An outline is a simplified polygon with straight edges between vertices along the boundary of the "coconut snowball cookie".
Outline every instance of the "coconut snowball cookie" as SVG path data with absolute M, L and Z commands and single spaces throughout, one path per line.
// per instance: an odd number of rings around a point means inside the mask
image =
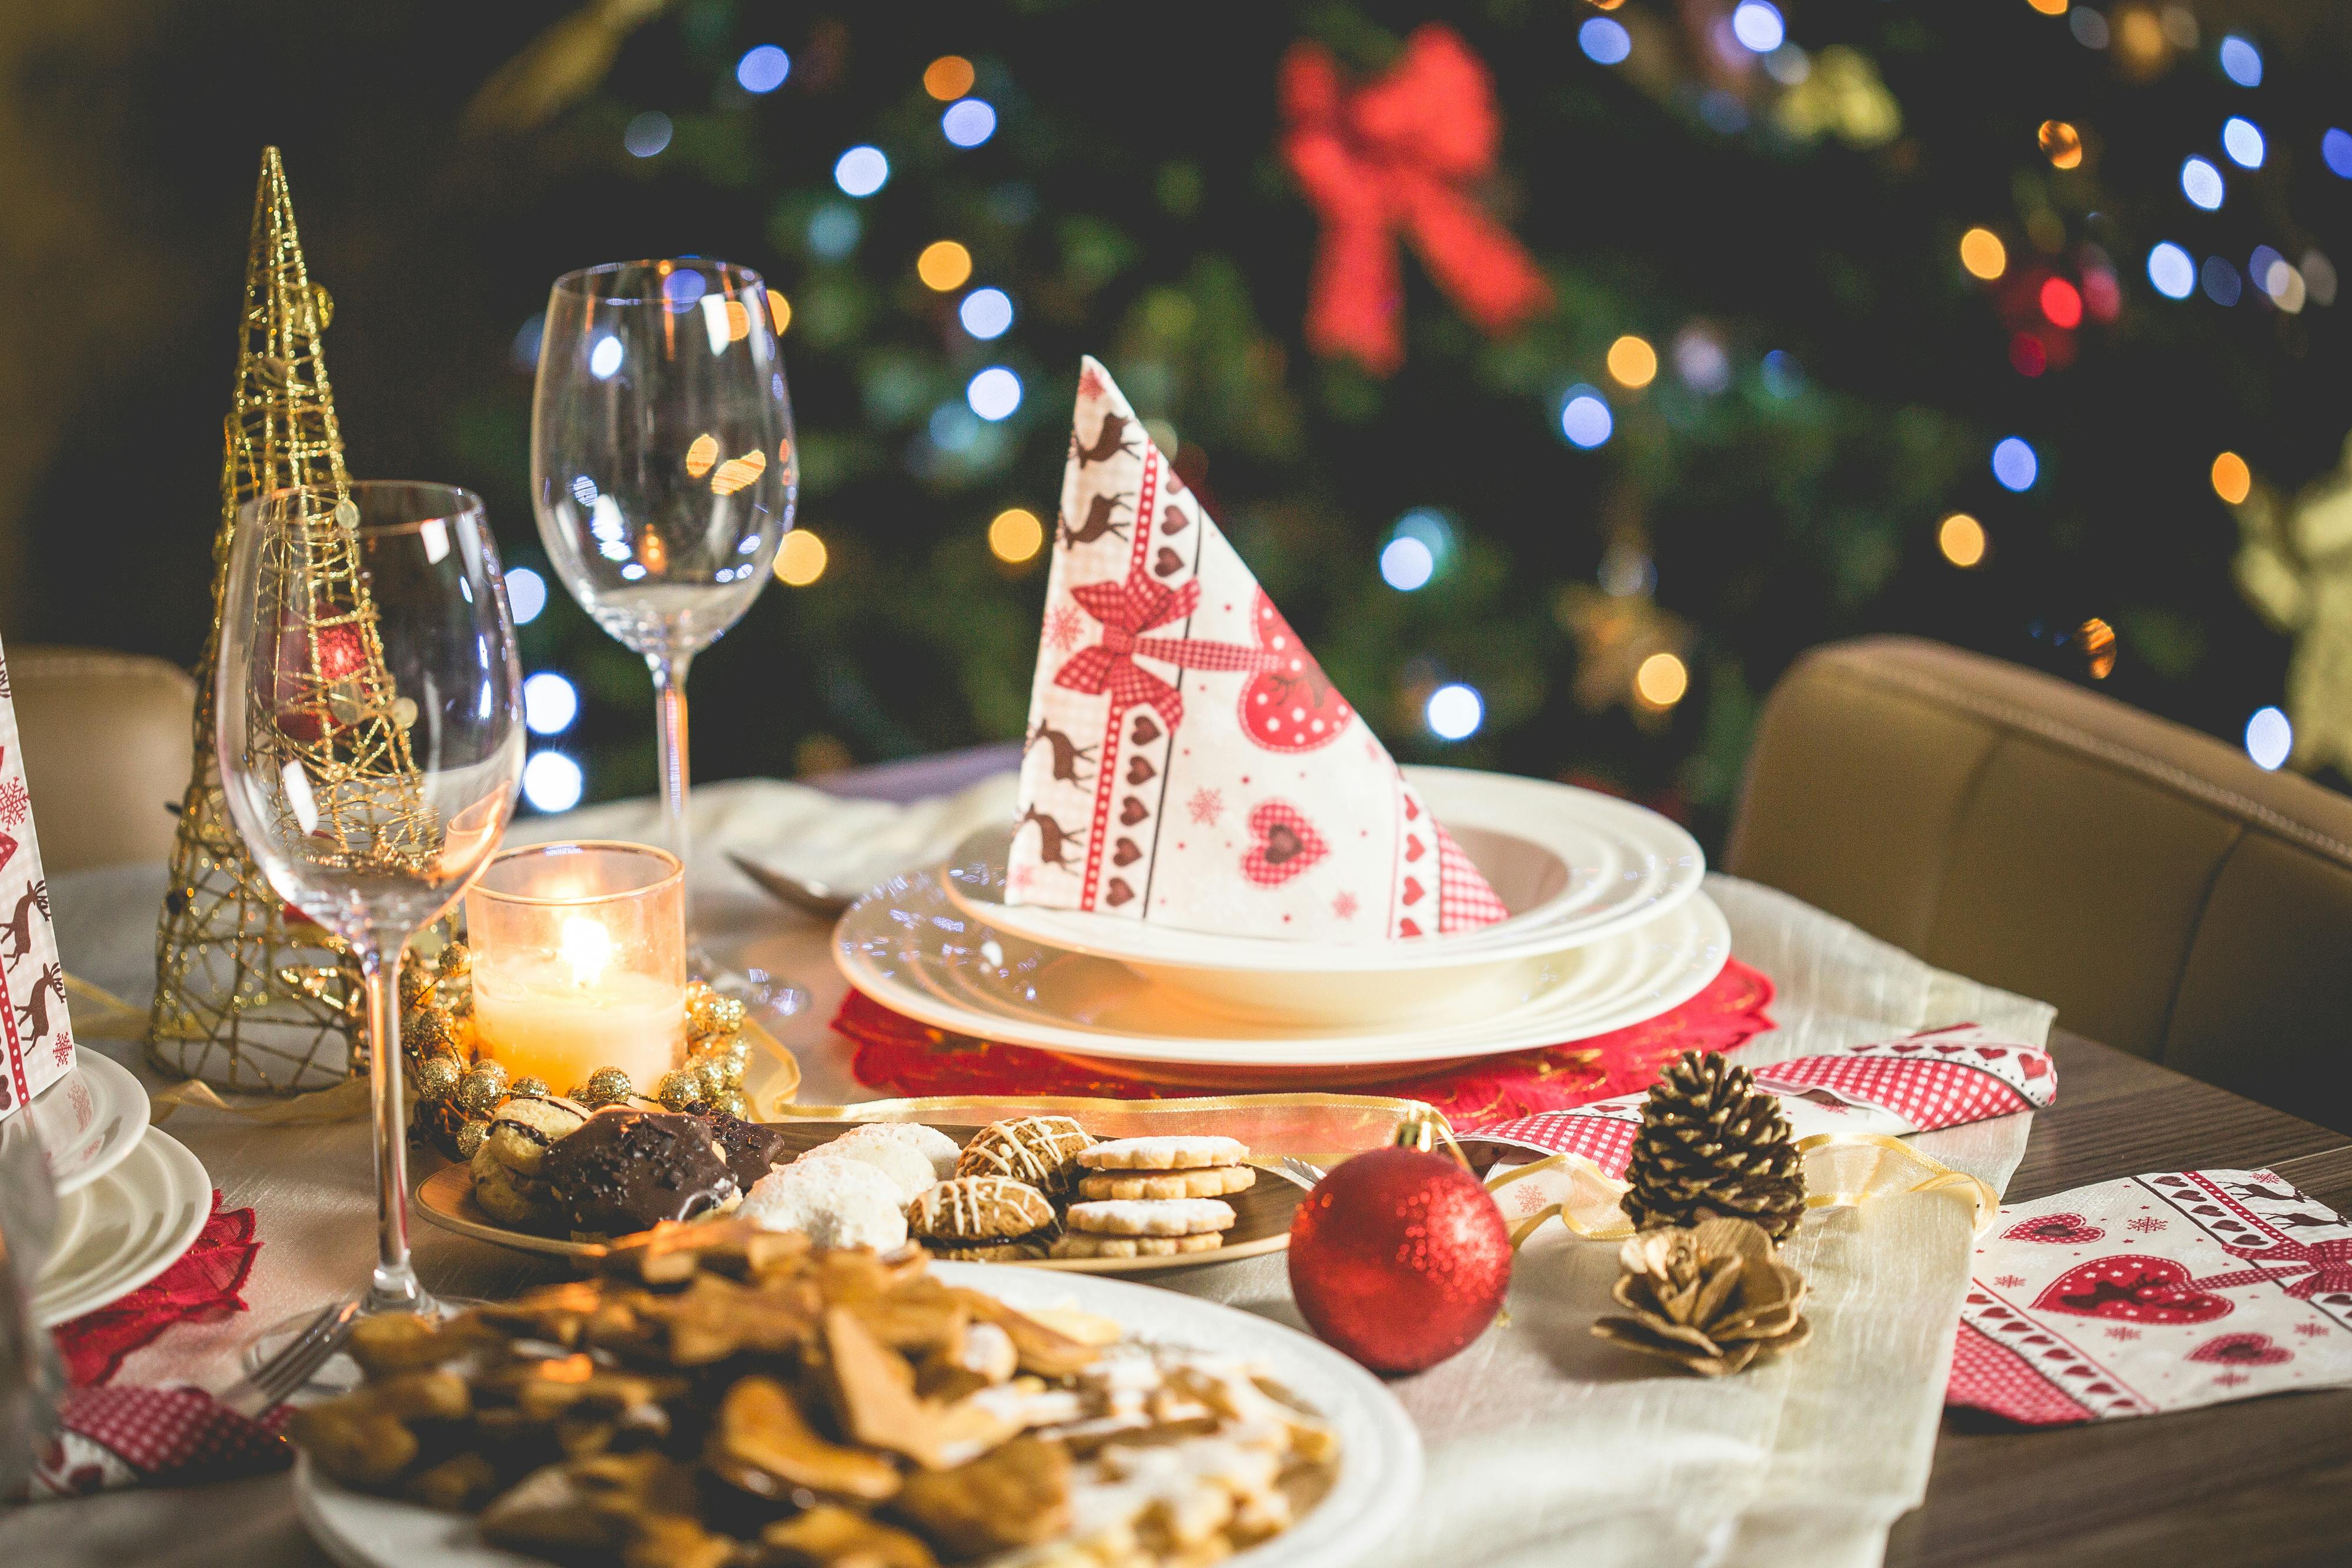
M 917 1123 L 877 1123 L 856 1125 L 824 1147 L 837 1148 L 871 1144 L 896 1145 L 910 1148 L 930 1162 L 934 1181 L 950 1179 L 955 1173 L 961 1148 L 955 1140 L 935 1127 Z
M 847 1134 L 803 1153 L 792 1164 L 804 1164 L 822 1159 L 856 1162 L 877 1169 L 892 1182 L 902 1206 L 933 1185 L 937 1179 L 931 1161 L 908 1144 L 899 1140 L 856 1139 Z
M 737 1216 L 770 1230 L 803 1232 L 817 1248 L 871 1248 L 879 1251 L 892 1251 L 907 1243 L 908 1228 L 897 1182 L 872 1165 L 853 1158 L 803 1158 L 776 1168 L 757 1182 L 743 1200 Z

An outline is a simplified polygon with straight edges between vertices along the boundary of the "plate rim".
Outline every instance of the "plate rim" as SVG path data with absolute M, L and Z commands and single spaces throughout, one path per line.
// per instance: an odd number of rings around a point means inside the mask
M 1209 1299 L 1120 1280 L 1093 1279 L 1064 1284 L 1081 1310 L 1100 1311 L 1128 1322 L 1118 1303 L 1129 1291 L 1141 1293 L 1155 1316 L 1171 1312 L 1180 1320 L 1178 1333 L 1159 1335 L 1223 1351 L 1235 1337 L 1244 1340 L 1240 1354 L 1270 1363 L 1287 1358 L 1316 1370 L 1318 1380 L 1340 1391 L 1337 1410 L 1317 1406 L 1315 1413 L 1340 1431 L 1344 1446 L 1340 1477 L 1314 1510 L 1285 1533 L 1225 1560 L 1239 1568 L 1344 1568 L 1394 1535 L 1419 1504 L 1426 1474 L 1424 1446 L 1418 1427 L 1387 1384 L 1330 1346 L 1278 1320 Z M 298 1451 L 291 1480 L 297 1514 L 313 1542 L 343 1568 L 387 1568 L 394 1560 L 367 1551 L 336 1526 L 330 1511 L 336 1506 L 379 1507 L 454 1522 L 457 1518 L 419 1505 L 352 1490 L 319 1473 L 307 1456 Z M 496 1548 L 476 1538 L 446 1548 L 446 1555 L 403 1557 L 397 1568 L 544 1568 L 543 1561 Z M 1001 1295 L 992 1286 L 1012 1283 L 1013 1294 L 1055 1289 L 1042 1279 L 1016 1284 L 995 1265 L 939 1262 L 931 1266 L 944 1280 Z M 1345 1456 L 1361 1453 L 1366 1467 L 1354 1469 Z M 1197 1332 L 1182 1333 L 1185 1319 L 1200 1323 Z M 1285 1365 L 1273 1364 L 1267 1370 L 1281 1379 Z
M 74 1074 L 100 1062 L 104 1068 L 86 1073 L 91 1081 L 109 1083 L 108 1092 L 123 1098 L 126 1105 L 135 1102 L 136 1115 L 125 1115 L 123 1134 L 105 1145 L 91 1164 L 55 1184 L 59 1198 L 83 1189 L 113 1170 L 137 1148 L 152 1124 L 152 1103 L 143 1082 L 133 1071 L 107 1054 L 77 1042 L 75 1067 L 45 1088 L 26 1109 L 28 1115 L 52 1093 L 58 1092 Z
M 40 1327 L 54 1327 L 108 1305 L 148 1283 L 185 1255 L 211 1217 L 212 1205 L 207 1201 L 190 1205 L 189 1218 L 156 1244 L 152 1251 L 110 1277 L 99 1270 L 100 1284 L 83 1283 L 79 1293 L 65 1296 L 69 1311 L 53 1304 L 44 1307 L 37 1290 L 33 1305 L 36 1321 Z M 151 1126 L 133 1152 L 151 1150 L 164 1176 L 189 1182 L 208 1199 L 213 1189 L 211 1176 L 198 1157 L 169 1134 Z
M 1425 1029 L 1389 1031 L 1396 1042 L 1369 1058 L 1343 1034 L 1308 1040 L 1218 1040 L 1109 1032 L 1062 1039 L 1014 1019 L 995 1019 L 943 1002 L 873 971 L 844 933 L 866 902 L 844 915 L 832 945 L 835 964 L 852 987 L 876 1003 L 937 1029 L 1064 1055 L 1100 1061 L 1132 1061 L 1207 1068 L 1277 1068 L 1297 1069 L 1379 1067 L 1465 1061 L 1587 1038 L 1644 1022 L 1688 1001 L 1715 979 L 1730 960 L 1730 928 L 1719 907 L 1701 891 L 1661 916 L 1694 915 L 1705 928 L 1694 937 L 1701 952 L 1718 950 L 1720 961 L 1695 963 L 1664 994 L 1669 1000 L 1644 999 L 1563 1028 L 1540 1027 L 1541 1015 L 1522 1019 L 1515 1030 L 1434 1049 L 1421 1043 L 1431 1032 Z M 923 873 L 897 880 L 900 885 L 937 874 Z
M 1573 912 L 1523 925 L 1515 920 L 1464 932 L 1397 941 L 1339 944 L 1230 936 L 1050 908 L 985 903 L 949 885 L 949 895 L 971 916 L 1009 935 L 1068 952 L 1168 968 L 1221 969 L 1271 974 L 1320 973 L 1343 974 L 1402 968 L 1442 968 L 1550 955 L 1626 932 L 1670 912 L 1699 892 L 1708 870 L 1703 849 L 1686 828 L 1640 803 L 1559 781 L 1487 770 L 1414 764 L 1405 769 L 1408 779 L 1432 795 L 1457 788 L 1538 793 L 1575 800 L 1589 809 L 1642 823 L 1680 841 L 1670 859 L 1689 858 L 1695 871 L 1651 900 L 1560 937 L 1558 928 L 1573 921 Z M 1145 933 L 1178 944 L 1173 951 L 1150 949 L 1132 940 L 1105 940 Z M 1430 810 L 1439 816 L 1475 821 L 1479 813 L 1442 806 L 1433 798 Z M 1532 836 L 1516 819 L 1496 824 L 1524 838 Z M 998 911 L 1026 910 L 1003 920 Z

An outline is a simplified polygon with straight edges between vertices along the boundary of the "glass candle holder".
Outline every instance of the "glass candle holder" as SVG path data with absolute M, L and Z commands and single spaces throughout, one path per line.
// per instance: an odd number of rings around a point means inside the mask
M 537 1077 L 562 1094 L 607 1066 L 625 1071 L 637 1092 L 650 1095 L 665 1074 L 684 1061 L 687 1030 L 682 862 L 664 850 L 625 842 L 588 841 L 527 846 L 499 853 L 466 894 L 467 938 L 471 950 L 474 1022 L 481 1054 L 505 1066 L 511 1079 Z

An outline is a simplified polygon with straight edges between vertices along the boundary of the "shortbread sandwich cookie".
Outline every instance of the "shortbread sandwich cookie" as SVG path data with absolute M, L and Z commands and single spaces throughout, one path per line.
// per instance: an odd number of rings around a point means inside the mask
M 1076 1163 L 1090 1171 L 1126 1170 L 1143 1172 L 1165 1172 L 1240 1165 L 1249 1155 L 1247 1145 L 1230 1137 L 1204 1134 L 1130 1138 L 1097 1143 L 1076 1152 Z
M 1050 1256 L 1058 1259 L 1092 1259 L 1171 1256 L 1213 1251 L 1223 1246 L 1223 1233 L 1213 1232 L 1181 1237 L 1116 1236 L 1073 1232 L 1064 1234 L 1053 1243 Z
M 1066 1217 L 1067 1228 L 1077 1233 L 1117 1237 L 1184 1237 L 1222 1232 L 1236 1223 L 1235 1212 L 1228 1204 L 1214 1198 L 1185 1198 L 1164 1200 L 1117 1200 L 1082 1201 L 1070 1206 Z
M 1223 1166 L 1168 1171 L 1113 1170 L 1088 1173 L 1078 1179 L 1077 1196 L 1086 1200 L 1132 1199 L 1159 1200 L 1220 1197 L 1244 1190 L 1254 1185 L 1256 1172 L 1246 1166 Z

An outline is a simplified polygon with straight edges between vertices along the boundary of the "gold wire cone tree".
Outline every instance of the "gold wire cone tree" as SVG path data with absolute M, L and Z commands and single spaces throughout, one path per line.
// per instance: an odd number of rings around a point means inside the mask
M 226 573 L 240 504 L 298 485 L 331 496 L 286 548 L 263 559 L 264 574 L 302 573 L 310 591 L 301 622 L 279 629 L 280 690 L 275 709 L 257 704 L 253 745 L 270 755 L 302 761 L 314 779 L 337 781 L 321 792 L 320 830 L 350 862 L 418 854 L 432 837 L 360 565 L 341 434 L 319 339 L 331 318 L 331 298 L 308 277 L 278 149 L 265 149 L 251 235 L 236 386 L 226 426 L 221 517 L 214 546 L 213 618 L 197 675 L 194 770 L 183 804 L 158 935 L 156 990 L 151 1013 L 150 1056 L 159 1067 L 232 1088 L 290 1092 L 331 1086 L 365 1065 L 357 1040 L 362 990 L 343 943 L 287 906 L 251 859 L 226 810 L 215 737 L 215 674 Z M 287 603 L 266 581 L 259 603 Z

